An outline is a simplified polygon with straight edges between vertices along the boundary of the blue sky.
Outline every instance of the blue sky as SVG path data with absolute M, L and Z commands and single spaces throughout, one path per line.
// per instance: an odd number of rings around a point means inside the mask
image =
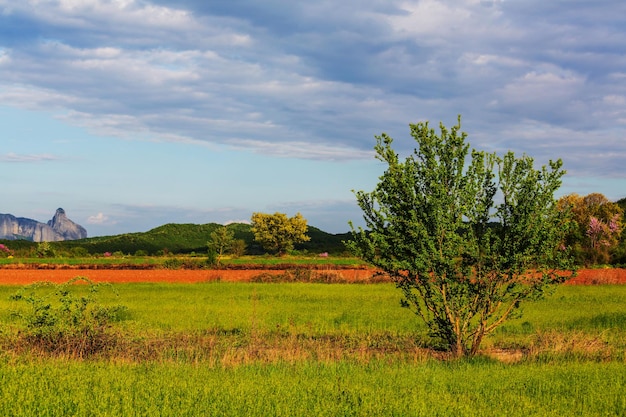
M 46 222 L 60 206 L 92 236 L 149 230 L 165 223 L 223 223 L 249 220 L 253 211 L 301 213 L 312 225 L 334 233 L 349 231 L 348 221 L 362 218 L 351 189 L 372 190 L 384 167 L 373 158 L 374 134 L 389 133 L 401 155 L 414 147 L 407 124 L 425 120 L 452 125 L 460 113 L 472 147 L 489 151 L 527 153 L 539 164 L 561 157 L 568 172 L 559 194 L 601 192 L 613 201 L 626 196 L 626 5 L 622 0 L 579 1 L 377 0 L 311 1 L 243 0 L 107 0 L 0 0 L 0 180 L 3 184 L 0 211 Z

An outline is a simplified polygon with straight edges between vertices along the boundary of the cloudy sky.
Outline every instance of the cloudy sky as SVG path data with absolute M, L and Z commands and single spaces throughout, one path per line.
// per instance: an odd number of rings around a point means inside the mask
M 361 219 L 351 189 L 372 190 L 384 167 L 373 158 L 374 135 L 386 132 L 395 138 L 395 147 L 401 154 L 414 148 L 407 124 L 425 120 L 452 125 L 460 113 L 472 147 L 502 153 L 508 150 L 532 155 L 539 164 L 561 157 L 568 172 L 559 194 L 601 192 L 613 201 L 626 196 L 626 3 L 622 0 L 345 0 L 339 1 L 253 0 L 0 0 L 0 180 L 2 184 L 0 212 L 47 222 L 59 206 L 65 209 L 68 217 L 86 227 L 90 236 L 142 231 L 167 223 L 200 223 L 248 220 L 254 211 L 300 213 L 313 225 L 333 233 L 349 231 L 348 221 Z

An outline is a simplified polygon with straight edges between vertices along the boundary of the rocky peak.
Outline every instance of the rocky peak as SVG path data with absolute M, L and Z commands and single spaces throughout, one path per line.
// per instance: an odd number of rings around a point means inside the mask
M 46 223 L 41 223 L 32 219 L 17 217 L 10 214 L 0 214 L 0 239 L 9 239 L 7 240 L 22 239 L 31 240 L 36 242 L 49 241 L 56 241 L 82 239 L 87 237 L 87 233 L 84 228 L 68 219 L 64 210 L 59 208 L 52 219 Z
M 81 226 L 68 219 L 65 212 L 62 208 L 58 208 L 55 214 L 51 220 L 46 223 L 50 227 L 64 239 L 61 240 L 73 240 L 87 238 L 87 231 Z

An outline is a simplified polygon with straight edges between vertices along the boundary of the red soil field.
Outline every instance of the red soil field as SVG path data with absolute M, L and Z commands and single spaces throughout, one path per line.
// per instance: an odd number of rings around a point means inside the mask
M 41 281 L 47 281 L 57 283 L 62 283 L 78 276 L 86 277 L 95 282 L 123 283 L 138 282 L 145 282 L 192 283 L 218 281 L 241 282 L 248 282 L 252 277 L 264 274 L 283 274 L 283 270 L 258 269 L 242 270 L 179 270 L 157 269 L 68 269 L 2 269 L 0 271 L 0 285 L 6 285 L 10 284 L 23 285 Z M 343 269 L 339 270 L 326 270 L 322 272 L 335 274 L 346 281 L 350 282 L 367 280 L 375 273 L 371 270 L 365 269 Z
M 590 285 L 613 284 L 626 284 L 626 269 L 622 268 L 605 268 L 601 269 L 579 269 L 577 276 L 567 281 L 565 285 Z
M 72 268 L 40 269 L 0 268 L 0 285 L 24 285 L 41 281 L 47 281 L 57 283 L 62 283 L 78 276 L 86 277 L 95 282 L 123 283 L 142 282 L 192 283 L 218 281 L 235 282 L 248 282 L 252 277 L 264 274 L 283 274 L 284 270 L 262 269 L 251 269 L 189 270 L 147 269 L 88 269 Z M 617 268 L 609 269 L 580 269 L 576 277 L 567 281 L 566 285 L 626 284 L 626 269 Z M 348 282 L 366 281 L 376 273 L 373 269 L 343 269 L 333 270 L 329 269 L 321 272 L 332 274 Z

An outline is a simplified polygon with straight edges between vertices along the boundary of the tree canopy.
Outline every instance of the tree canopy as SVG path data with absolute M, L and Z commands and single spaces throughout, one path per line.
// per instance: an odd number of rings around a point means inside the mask
M 299 213 L 289 219 L 286 214 L 282 213 L 267 214 L 263 213 L 253 213 L 251 220 L 252 224 L 252 230 L 256 241 L 260 243 L 266 250 L 274 251 L 281 255 L 294 248 L 294 244 L 302 242 L 309 241 L 310 237 L 306 235 L 307 229 L 307 220 Z
M 524 156 L 517 158 L 511 151 L 503 156 L 469 149 L 465 133 L 460 133 L 460 122 L 449 130 L 441 123 L 439 135 L 425 122 L 410 125 L 411 135 L 418 146 L 403 162 L 392 148 L 392 138 L 385 134 L 376 137 L 376 157 L 388 165 L 373 192 L 357 191 L 356 196 L 367 228 L 352 229 L 353 239 L 347 244 L 357 255 L 388 274 L 403 293 L 403 305 L 409 308 L 426 323 L 433 337 L 443 343 L 443 347 L 458 356 L 476 354 L 484 337 L 500 325 L 516 311 L 522 301 L 542 297 L 550 284 L 561 282 L 572 268 L 569 250 L 563 246 L 567 214 L 558 210 L 553 196 L 564 174 L 561 161 L 550 161 L 549 165 L 535 170 L 532 157 Z

